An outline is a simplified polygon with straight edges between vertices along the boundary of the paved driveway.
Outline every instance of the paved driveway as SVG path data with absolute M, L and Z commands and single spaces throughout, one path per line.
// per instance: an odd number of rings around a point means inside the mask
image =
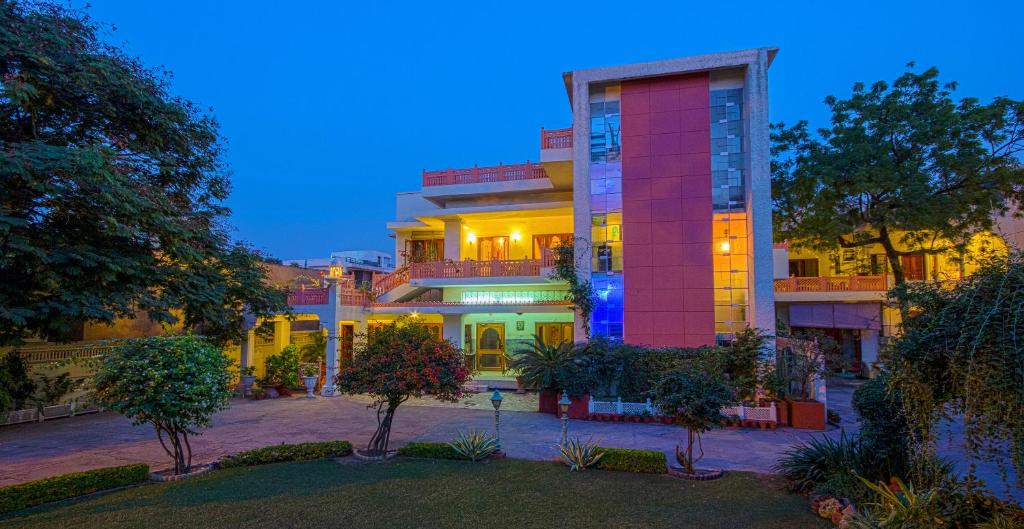
M 151 428 L 133 426 L 122 417 L 108 412 L 36 424 L 26 424 L 0 428 L 0 486 L 80 470 L 138 462 L 148 463 L 154 470 L 167 467 L 168 461 Z M 214 416 L 213 425 L 192 440 L 195 463 L 211 462 L 227 454 L 271 444 L 338 439 L 350 440 L 356 447 L 366 442 L 376 427 L 375 415 L 362 398 L 338 397 L 308 401 L 299 397 L 263 401 L 235 400 L 230 408 Z M 458 431 L 472 428 L 493 430 L 494 414 L 484 394 L 465 404 L 444 406 L 407 404 L 398 409 L 393 427 L 392 446 L 399 446 L 412 440 L 450 441 Z M 813 434 L 790 429 L 772 431 L 725 429 L 705 434 L 703 466 L 769 472 L 778 455 L 789 445 Z M 549 459 L 556 457 L 561 425 L 556 416 L 522 411 L 502 411 L 502 442 L 510 458 Z M 573 420 L 569 422 L 569 435 L 600 438 L 603 446 L 656 449 L 670 454 L 685 435 L 680 427 L 655 424 L 608 423 Z M 508 403 L 512 409 L 528 407 L 520 397 L 512 397 Z

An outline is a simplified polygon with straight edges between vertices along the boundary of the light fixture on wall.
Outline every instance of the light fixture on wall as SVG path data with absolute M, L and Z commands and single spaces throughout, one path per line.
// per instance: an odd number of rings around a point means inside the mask
M 724 240 L 726 241 L 722 241 L 719 245 L 719 248 L 721 252 L 726 254 L 730 252 L 731 248 L 731 244 L 728 240 Z
M 470 245 L 475 243 L 477 239 L 475 234 L 471 232 L 472 233 L 468 233 L 467 237 L 467 241 Z
M 510 240 L 515 243 L 520 241 L 522 237 L 520 232 L 516 231 L 513 231 L 510 235 Z

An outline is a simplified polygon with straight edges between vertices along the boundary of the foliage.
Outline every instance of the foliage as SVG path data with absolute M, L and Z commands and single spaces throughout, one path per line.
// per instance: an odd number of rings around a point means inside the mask
M 221 459 L 218 464 L 220 468 L 229 468 L 243 466 L 252 466 L 287 461 L 301 461 L 342 457 L 349 455 L 352 451 L 352 444 L 346 441 L 325 441 L 294 444 L 280 444 L 241 452 Z
M 429 395 L 439 400 L 455 402 L 463 395 L 463 386 L 470 376 L 460 349 L 447 340 L 438 339 L 423 325 L 404 319 L 374 329 L 356 348 L 352 360 L 341 369 L 335 381 L 340 392 L 350 394 L 369 394 L 377 411 L 378 426 L 367 447 L 368 452 L 379 455 L 386 453 L 394 414 L 398 406 L 410 398 Z
M 776 237 L 795 245 L 824 251 L 878 244 L 883 248 L 897 284 L 905 281 L 900 257 L 915 252 L 933 253 L 963 249 L 973 234 L 993 228 L 993 219 L 1024 199 L 1024 168 L 1019 161 L 1024 145 L 1024 103 L 999 96 L 986 105 L 971 97 L 955 102 L 951 96 L 957 83 L 940 84 L 937 69 L 931 68 L 919 73 L 908 71 L 891 83 L 855 84 L 849 100 L 829 96 L 825 101 L 832 113 L 831 126 L 812 137 L 804 121 L 788 129 L 781 123 L 772 126 L 772 183 Z
M 458 454 L 471 461 L 475 462 L 485 460 L 498 450 L 497 439 L 493 436 L 485 432 L 474 430 L 467 432 L 459 432 L 455 440 L 449 443 L 449 446 Z
M 165 451 L 174 461 L 175 473 L 187 473 L 191 466 L 191 451 L 189 436 L 197 434 L 197 430 L 209 425 L 213 413 L 226 408 L 233 392 L 231 368 L 232 362 L 220 349 L 197 336 L 180 336 L 154 337 L 121 340 L 104 358 L 94 378 L 96 397 L 100 405 L 125 416 L 135 425 L 148 424 L 153 426 Z
M 903 323 L 903 333 L 884 354 L 884 361 L 891 372 L 891 386 L 903 394 L 902 405 L 914 438 L 920 441 L 913 449 L 925 453 L 934 451 L 936 425 L 944 419 L 963 423 L 967 460 L 978 459 L 996 462 L 1004 472 L 1003 479 L 1007 482 L 1005 470 L 1007 455 L 1017 471 L 1019 487 L 1024 476 L 1024 379 L 1021 375 L 1024 359 L 1024 254 L 1013 252 L 1007 256 L 990 258 L 973 274 L 953 285 L 915 284 L 900 292 L 912 312 Z
M 662 474 L 667 473 L 667 463 L 665 454 L 659 451 L 649 450 L 614 448 L 602 448 L 604 456 L 594 465 L 594 469 L 640 473 Z
M 737 402 L 735 391 L 727 383 L 722 375 L 691 367 L 677 370 L 667 375 L 659 381 L 654 390 L 654 402 L 663 413 L 674 418 L 676 423 L 687 429 L 687 446 L 685 454 L 679 462 L 687 472 L 694 473 L 694 463 L 704 456 L 701 448 L 701 455 L 694 459 L 693 447 L 695 442 L 701 447 L 700 435 L 723 423 L 724 418 L 720 410 Z
M 581 238 L 574 241 L 564 241 L 553 249 L 555 261 L 552 271 L 552 278 L 564 281 L 568 284 L 567 300 L 571 302 L 574 310 L 580 319 L 585 335 L 590 337 L 590 326 L 595 296 L 590 279 L 582 278 L 577 271 L 578 266 L 575 254 L 575 245 L 585 245 L 586 241 Z
M 1008 527 L 1020 527 L 1024 522 L 1024 511 L 1018 506 L 1003 502 L 989 495 L 964 489 L 963 484 L 946 484 L 932 488 L 918 489 L 898 478 L 892 478 L 888 484 L 882 481 L 875 483 L 861 478 L 862 484 L 871 491 L 873 498 L 861 511 L 851 519 L 849 527 L 864 529 L 908 529 L 922 527 L 938 529 L 970 529 Z
M 737 333 L 734 340 L 726 346 L 701 348 L 698 358 L 708 372 L 721 373 L 736 390 L 740 399 L 750 401 L 755 401 L 758 387 L 764 372 L 761 365 L 769 361 L 768 353 L 774 357 L 774 351 L 766 350 L 766 341 L 768 337 L 762 330 L 747 328 Z
M 814 379 L 821 377 L 825 377 L 835 370 L 836 366 L 842 364 L 839 356 L 828 342 L 802 336 L 798 338 L 797 347 L 785 346 L 778 349 L 774 373 L 764 377 L 767 385 L 778 396 L 800 400 L 811 399 Z
M 70 373 L 64 372 L 52 378 L 44 374 L 40 374 L 35 385 L 36 393 L 32 398 L 37 408 L 41 412 L 44 407 L 59 404 L 62 398 L 71 392 L 78 386 L 78 382 L 70 378 Z
M 849 437 L 844 433 L 839 439 L 823 436 L 812 437 L 805 442 L 791 447 L 786 451 L 773 468 L 787 480 L 792 491 L 802 493 L 826 494 L 842 498 L 848 498 L 856 502 L 868 496 L 867 492 L 858 478 L 865 469 L 864 461 L 867 457 L 864 445 L 858 437 Z M 888 479 L 889 476 L 879 476 L 879 479 Z
M 0 1 L 0 124 L 0 189 L 0 344 L 16 344 L 29 335 L 61 341 L 69 339 L 79 323 L 112 321 L 146 312 L 153 321 L 168 324 L 181 323 L 204 334 L 219 344 L 242 339 L 246 311 L 261 317 L 287 309 L 284 290 L 268 286 L 266 270 L 255 253 L 242 243 L 232 243 L 226 224 L 229 181 L 216 119 L 186 100 L 170 94 L 169 72 L 146 68 L 139 60 L 100 40 L 104 29 L 78 11 L 53 3 Z
M 565 390 L 573 397 L 578 397 L 588 392 L 594 386 L 593 366 L 588 357 L 582 354 L 582 349 L 573 343 L 563 342 L 557 345 L 544 344 L 540 336 L 536 336 L 531 344 L 510 355 L 507 369 L 516 373 L 526 388 L 559 392 Z
M 599 446 L 600 440 L 596 441 L 589 439 L 584 441 L 577 437 L 566 440 L 565 444 L 559 446 L 561 457 L 563 462 L 570 467 L 570 471 L 583 471 L 590 467 L 599 463 L 605 454 L 605 450 Z
M 0 356 L 0 412 L 3 412 L 3 402 L 9 402 L 8 411 L 12 410 L 23 409 L 30 400 L 35 390 L 35 384 L 29 375 L 29 368 L 23 355 L 14 350 Z
M 124 466 L 103 468 L 67 474 L 0 488 L 0 514 L 8 513 L 39 505 L 93 493 L 98 491 L 131 485 L 148 480 L 149 468 L 146 464 L 133 464 Z
M 260 381 L 260 385 L 268 387 L 274 387 L 283 386 L 287 388 L 295 388 L 300 385 L 299 376 L 299 356 L 298 349 L 293 345 L 288 345 L 281 350 L 278 354 L 265 358 L 264 376 Z
M 400 447 L 397 451 L 398 455 L 406 457 L 457 460 L 465 460 L 469 459 L 455 450 L 450 444 L 444 443 L 422 442 L 412 442 Z
M 302 377 L 319 377 L 321 371 L 318 364 L 302 364 L 300 369 L 300 373 Z
M 318 362 L 322 364 L 326 363 L 327 340 L 325 335 L 320 332 L 313 332 L 313 339 L 310 343 L 304 344 L 299 350 L 299 357 L 302 362 Z
M 239 372 L 240 376 L 254 376 L 255 372 L 255 366 L 249 366 L 239 367 Z
M 860 417 L 861 425 L 858 435 L 866 448 L 873 456 L 884 473 L 870 473 L 878 478 L 889 476 L 906 476 L 910 470 L 910 431 L 903 410 L 902 397 L 898 388 L 892 387 L 888 384 L 888 375 L 884 375 L 866 382 L 854 392 L 852 402 L 853 407 Z

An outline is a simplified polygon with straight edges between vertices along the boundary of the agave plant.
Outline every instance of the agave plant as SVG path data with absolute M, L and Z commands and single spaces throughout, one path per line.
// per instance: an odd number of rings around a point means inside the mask
M 567 441 L 564 445 L 560 446 L 561 455 L 564 463 L 570 466 L 570 471 L 582 471 L 596 464 L 605 454 L 605 450 L 599 448 L 600 440 L 596 441 L 590 439 L 583 441 L 577 437 Z
M 559 375 L 567 369 L 572 363 L 577 350 L 576 346 L 570 342 L 563 342 L 557 345 L 549 345 L 544 343 L 540 336 L 535 335 L 533 343 L 510 356 L 507 370 L 516 372 L 522 381 L 524 386 L 531 389 L 548 390 L 555 390 L 560 389 Z
M 495 437 L 485 432 L 474 430 L 467 432 L 459 432 L 455 440 L 448 444 L 458 454 L 474 462 L 484 460 L 497 451 L 497 441 Z

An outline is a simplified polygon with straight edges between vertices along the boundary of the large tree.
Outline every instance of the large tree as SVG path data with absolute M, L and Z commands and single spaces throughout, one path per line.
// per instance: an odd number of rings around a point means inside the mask
M 812 136 L 804 120 L 789 128 L 781 123 L 772 126 L 772 166 L 776 237 L 813 250 L 825 251 L 878 244 L 883 248 L 897 284 L 905 282 L 900 256 L 915 252 L 932 253 L 962 249 L 973 234 L 992 228 L 995 216 L 1014 211 L 1024 197 L 1024 169 L 1019 158 L 1024 145 L 1024 103 L 999 96 L 986 105 L 973 98 L 951 99 L 957 83 L 940 84 L 938 69 L 932 68 L 918 74 L 909 70 L 890 84 L 880 80 L 869 87 L 857 82 L 848 100 L 829 96 L 825 101 L 832 113 L 831 126 Z
M 181 322 L 222 343 L 240 338 L 245 309 L 263 316 L 286 308 L 284 292 L 268 286 L 265 269 L 249 248 L 231 241 L 224 224 L 229 183 L 216 121 L 193 104 L 169 93 L 167 72 L 145 68 L 140 61 L 98 39 L 99 27 L 82 13 L 51 4 L 0 0 L 0 221 L 0 344 L 14 343 L 31 334 L 58 340 L 69 338 L 73 327 L 84 322 L 106 322 L 144 312 L 157 322 Z

